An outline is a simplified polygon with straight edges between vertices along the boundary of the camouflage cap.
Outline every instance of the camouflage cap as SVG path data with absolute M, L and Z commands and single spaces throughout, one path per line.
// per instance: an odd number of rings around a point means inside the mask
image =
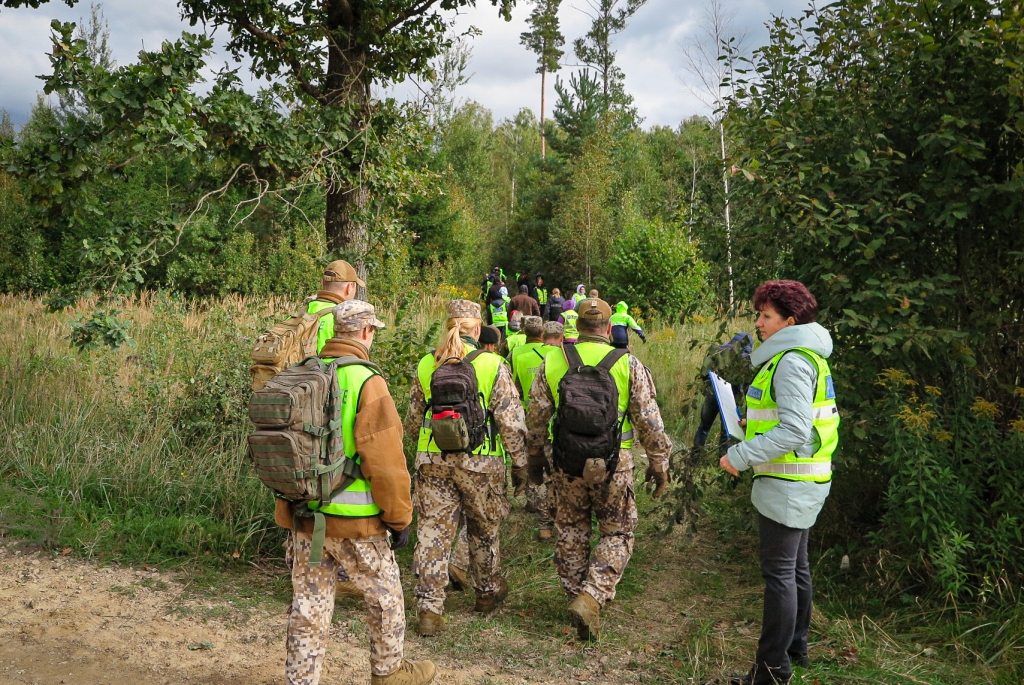
M 544 323 L 540 316 L 526 316 L 523 320 L 523 330 L 529 335 L 538 335 L 542 334 L 544 327 Z
M 464 319 L 481 319 L 481 309 L 479 304 L 468 300 L 461 299 L 457 299 L 449 302 L 447 309 L 447 315 L 449 319 L 461 318 Z
M 385 323 L 376 318 L 374 306 L 367 302 L 359 300 L 349 300 L 338 305 L 334 308 L 335 328 L 336 333 L 354 332 L 362 330 L 371 325 L 379 329 L 385 327 Z
M 330 263 L 326 268 L 323 275 L 324 282 L 355 282 L 360 286 L 365 287 L 365 282 L 359 278 L 354 268 L 347 261 L 341 260 L 337 260 Z
M 580 318 L 594 320 L 607 320 L 611 318 L 612 314 L 611 307 L 604 301 L 598 298 L 589 298 L 580 301 L 576 308 Z
M 556 321 L 549 321 L 544 324 L 544 337 L 553 337 L 563 335 L 564 329 L 564 325 Z

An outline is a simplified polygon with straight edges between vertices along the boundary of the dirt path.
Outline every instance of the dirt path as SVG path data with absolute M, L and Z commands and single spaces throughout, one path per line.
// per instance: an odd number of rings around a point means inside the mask
M 0 545 L 0 683 L 111 685 L 137 685 L 141 683 L 250 685 L 283 683 L 285 612 L 271 613 L 265 608 L 234 610 L 230 602 L 216 603 L 181 599 L 185 585 L 170 575 L 152 570 L 102 567 L 63 557 L 52 558 L 38 553 L 24 553 Z M 349 611 L 333 626 L 325 675 L 321 682 L 325 685 L 369 682 L 368 645 L 356 611 Z M 435 683 L 453 685 L 490 679 L 493 683 L 525 683 L 523 677 L 505 678 L 487 670 L 442 662 L 443 669 Z M 413 659 L 427 657 L 410 635 L 406 654 Z M 360 634 L 352 635 L 353 624 Z

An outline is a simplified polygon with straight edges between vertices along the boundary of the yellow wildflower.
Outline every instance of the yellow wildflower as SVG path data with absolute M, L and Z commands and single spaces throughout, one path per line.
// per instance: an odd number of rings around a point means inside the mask
M 1009 423 L 1011 429 L 1018 432 L 1024 433 L 1024 418 L 1019 418 Z
M 940 442 L 947 443 L 952 441 L 953 437 L 948 431 L 942 430 L 938 430 L 933 433 L 933 437 Z
M 877 384 L 883 387 L 893 387 L 898 388 L 902 386 L 911 386 L 916 385 L 916 382 L 910 378 L 908 374 L 900 370 L 893 368 L 887 368 L 880 373 L 880 379 Z
M 1001 411 L 996 403 L 977 397 L 971 408 L 972 412 L 978 417 L 994 418 L 1001 414 Z
M 925 392 L 932 395 L 937 396 L 941 396 L 942 394 L 941 390 L 937 386 L 933 386 L 927 385 L 925 388 Z
M 1017 397 L 1024 397 L 1024 388 L 1020 387 L 1015 387 L 1014 394 Z
M 905 405 L 896 416 L 902 421 L 906 429 L 919 434 L 928 430 L 932 419 L 936 418 L 937 414 L 925 406 L 920 408 L 916 411 L 909 406 Z

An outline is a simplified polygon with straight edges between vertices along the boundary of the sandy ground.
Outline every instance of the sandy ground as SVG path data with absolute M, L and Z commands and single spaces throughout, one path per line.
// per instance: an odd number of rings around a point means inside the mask
M 234 610 L 230 603 L 182 600 L 183 582 L 157 570 L 102 567 L 68 558 L 21 551 L 0 544 L 0 683 L 108 685 L 183 684 L 263 685 L 284 683 L 283 672 L 286 613 L 262 609 Z M 368 643 L 363 629 L 357 637 L 348 631 L 363 617 L 356 610 L 346 610 L 332 630 L 323 684 L 369 683 Z M 519 685 L 527 680 L 493 672 L 490 668 L 453 664 L 435 658 L 441 668 L 435 681 L 438 685 L 487 682 Z M 406 658 L 425 658 L 410 630 Z

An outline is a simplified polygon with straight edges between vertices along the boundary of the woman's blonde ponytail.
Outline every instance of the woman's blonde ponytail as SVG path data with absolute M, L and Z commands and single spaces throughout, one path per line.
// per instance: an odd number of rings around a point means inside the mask
M 462 335 L 469 335 L 473 333 L 476 326 L 480 323 L 480 319 L 460 318 L 449 318 L 446 323 L 447 329 L 442 337 L 441 342 L 434 354 L 435 367 L 439 366 L 447 360 L 454 357 L 459 360 L 463 359 L 467 354 L 465 345 L 461 338 Z

